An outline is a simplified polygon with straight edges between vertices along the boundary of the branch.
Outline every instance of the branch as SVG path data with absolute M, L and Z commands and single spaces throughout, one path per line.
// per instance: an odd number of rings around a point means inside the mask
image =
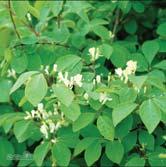
M 61 46 L 67 48 L 69 48 L 69 46 L 58 43 L 52 42 L 45 41 L 47 42 L 36 42 L 35 45 L 50 45 Z M 11 48 L 15 48 L 29 45 L 30 44 L 25 44 L 21 43 L 16 45 L 15 45 Z
M 20 38 L 21 40 L 21 37 L 18 31 L 17 30 L 15 22 L 13 16 L 11 8 L 11 2 L 12 1 L 8 0 L 8 5 L 10 17 L 14 28 L 16 34 L 19 40 Z

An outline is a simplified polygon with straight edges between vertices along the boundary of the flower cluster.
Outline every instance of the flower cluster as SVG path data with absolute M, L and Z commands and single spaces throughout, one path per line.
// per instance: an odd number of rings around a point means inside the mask
M 135 61 L 130 60 L 130 62 L 129 60 L 126 64 L 127 66 L 123 71 L 122 68 L 117 68 L 115 71 L 115 72 L 120 78 L 122 81 L 124 78 L 124 82 L 127 83 L 128 81 L 128 76 L 132 74 L 135 74 L 137 67 L 137 62 Z
M 75 85 L 76 86 L 82 87 L 82 83 L 83 85 L 82 80 L 82 75 L 80 74 L 74 75 L 76 76 L 69 77 L 69 76 L 68 72 L 65 72 L 64 76 L 62 72 L 59 72 L 58 75 L 57 79 L 59 80 L 57 81 L 64 83 L 65 85 L 66 86 L 70 88 L 71 88 Z
M 42 70 L 44 70 L 45 74 L 48 75 L 52 74 L 56 72 L 57 72 L 57 67 L 58 69 L 57 64 L 54 64 L 52 70 L 51 70 L 49 65 L 43 66 L 42 64 L 40 68 Z
M 27 115 L 23 118 L 26 120 L 31 119 L 36 119 L 40 121 L 40 131 L 44 136 L 47 139 L 48 138 L 50 133 L 54 133 L 63 125 L 64 121 L 64 117 L 63 113 L 59 114 L 57 110 L 57 105 L 54 105 L 54 112 L 49 111 L 48 113 L 44 108 L 43 104 L 41 103 L 39 104 L 38 105 L 37 110 L 33 110 L 30 112 L 26 112 Z M 52 116 L 56 116 L 54 115 L 59 115 L 60 117 L 60 119 L 56 122 L 51 119 Z

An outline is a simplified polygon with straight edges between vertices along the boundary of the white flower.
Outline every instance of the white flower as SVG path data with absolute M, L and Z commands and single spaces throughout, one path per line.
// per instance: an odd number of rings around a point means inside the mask
M 58 72 L 58 77 L 57 77 L 59 81 L 63 81 L 63 76 L 62 72 Z
M 59 81 L 64 83 L 66 87 L 71 87 L 71 83 L 69 79 L 68 78 L 68 72 L 65 72 L 64 77 L 61 71 L 60 73 L 59 71 L 58 76 L 59 77 L 57 77 Z
M 30 13 L 27 13 L 27 17 L 30 22 L 32 19 Z
M 61 106 L 61 102 L 59 100 L 57 103 L 58 108 L 59 107 Z
M 49 113 L 45 112 L 47 111 L 42 111 L 41 115 L 42 113 L 42 118 L 45 119 L 46 119 L 50 116 Z
M 146 93 L 147 89 L 146 85 L 145 87 L 144 85 L 144 93 Z
M 32 118 L 35 118 L 36 112 L 37 111 L 33 110 L 31 112 Z
M 39 103 L 37 107 L 37 108 L 41 113 L 43 111 L 44 107 L 43 103 Z
M 41 125 L 40 130 L 40 132 L 44 135 L 47 140 L 48 136 L 48 128 L 46 124 L 44 123 L 45 124 Z
M 50 120 L 48 124 L 49 124 L 50 133 L 53 133 L 56 129 L 56 127 L 52 120 Z
M 96 81 L 97 83 L 101 83 L 101 76 L 99 75 L 96 76 Z
M 115 72 L 120 78 L 121 76 L 122 78 L 123 72 L 122 68 L 117 68 L 116 70 L 115 68 Z
M 137 68 L 137 62 L 135 61 L 129 60 L 131 61 L 128 61 L 126 65 L 127 65 L 127 67 L 131 72 L 132 73 L 134 74 Z
M 110 31 L 109 32 L 109 36 L 110 38 L 114 38 L 114 34 Z
M 108 101 L 111 101 L 112 99 L 113 98 L 109 98 L 106 93 L 100 93 L 99 101 L 103 104 L 104 104 Z
M 116 69 L 115 72 L 120 78 L 122 81 L 124 77 L 124 83 L 127 83 L 128 81 L 128 76 L 132 74 L 135 74 L 137 66 L 137 62 L 135 61 L 129 60 L 131 61 L 129 61 L 126 63 L 127 67 L 123 70 L 120 68 Z
M 49 66 L 47 65 L 44 70 L 47 75 L 49 75 Z
M 32 115 L 27 111 L 26 112 L 26 116 L 24 118 L 25 120 L 32 119 Z
M 56 137 L 55 139 L 51 139 L 52 144 L 53 143 L 56 143 L 57 141 Z
M 96 81 L 96 79 L 93 79 L 93 84 L 95 87 Z
M 53 71 L 56 72 L 57 72 L 57 64 L 54 64 L 53 67 Z
M 75 84 L 79 86 L 80 87 L 82 87 L 82 83 L 83 85 L 82 80 L 82 75 L 80 74 L 76 74 L 78 75 L 75 75 L 73 79 Z
M 55 125 L 55 130 L 57 130 L 61 127 L 61 123 L 60 122 L 56 122 L 58 123 Z
M 8 72 L 7 77 L 11 77 L 16 78 L 16 71 L 14 69 L 10 69 L 6 72 Z
M 85 93 L 83 97 L 84 97 L 85 100 L 88 100 L 89 98 L 89 97 L 88 93 Z
M 92 47 L 94 48 L 90 48 L 89 51 L 89 52 L 91 56 L 91 61 L 93 61 L 93 62 L 99 58 L 99 48 Z

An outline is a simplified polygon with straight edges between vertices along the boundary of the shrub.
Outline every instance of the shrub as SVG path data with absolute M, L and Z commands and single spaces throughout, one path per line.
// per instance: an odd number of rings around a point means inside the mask
M 166 52 L 166 15 L 163 1 L 78 1 L 8 1 L 0 1 L 0 37 L 1 41 L 0 52 L 0 166 L 99 166 L 166 166 L 166 133 L 166 84 L 166 62 L 165 58 Z

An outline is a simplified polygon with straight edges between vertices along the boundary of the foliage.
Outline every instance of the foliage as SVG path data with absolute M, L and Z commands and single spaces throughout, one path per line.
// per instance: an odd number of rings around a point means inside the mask
M 163 7 L 165 3 L 153 0 L 145 1 L 60 1 L 8 1 L 0 1 L 0 37 L 1 41 L 0 52 L 0 166 L 98 166 L 165 166 L 166 162 L 166 84 L 166 11 Z

